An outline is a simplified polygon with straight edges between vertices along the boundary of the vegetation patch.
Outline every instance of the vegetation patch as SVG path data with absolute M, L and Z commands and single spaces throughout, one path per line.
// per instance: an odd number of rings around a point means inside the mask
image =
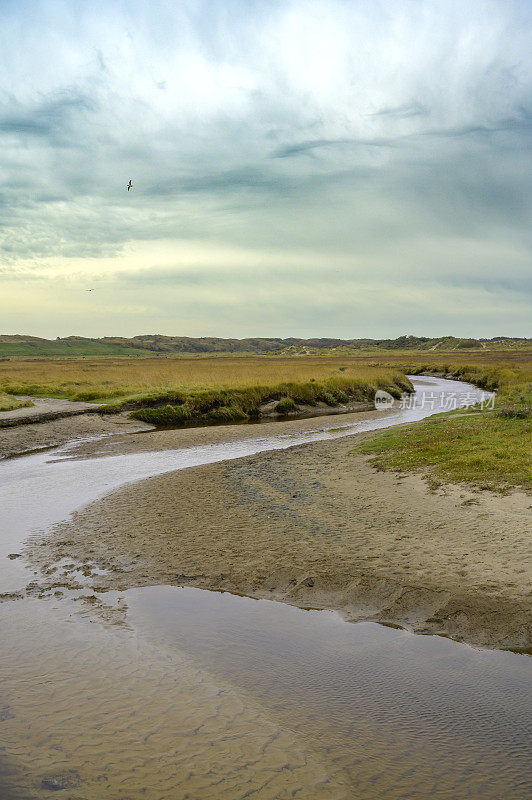
M 532 390 L 532 384 L 524 371 L 503 370 L 476 376 L 475 381 L 484 388 L 499 387 L 493 410 L 475 408 L 437 415 L 414 424 L 378 433 L 360 443 L 355 452 L 371 455 L 371 464 L 378 469 L 404 471 L 430 470 L 431 478 L 455 483 L 466 482 L 483 489 L 502 490 L 517 487 L 530 491 L 532 487 L 532 477 L 530 457 Z M 468 372 L 471 382 L 474 373 Z
M 298 410 L 298 406 L 291 397 L 284 397 L 279 401 L 275 407 L 275 411 L 280 414 L 288 414 L 294 412 Z
M 15 410 L 19 408 L 27 407 L 31 407 L 34 405 L 32 401 L 26 400 L 20 400 L 12 396 L 4 395 L 0 394 L 0 412 Z
M 278 413 L 285 414 L 296 411 L 300 405 L 316 405 L 319 401 L 336 407 L 345 397 L 354 401 L 372 401 L 378 388 L 385 388 L 397 397 L 413 389 L 411 383 L 404 375 L 387 375 L 377 374 L 373 381 L 359 380 L 342 376 L 335 376 L 321 382 L 313 380 L 303 383 L 288 382 L 271 386 L 259 385 L 236 389 L 215 389 L 178 393 L 180 405 L 173 405 L 168 401 L 172 395 L 168 393 L 146 395 L 114 403 L 102 409 L 103 413 L 113 413 L 130 410 L 130 417 L 158 425 L 176 425 L 189 423 L 204 424 L 216 422 L 234 422 L 260 418 L 262 404 L 277 400 L 275 409 Z
M 106 402 L 110 405 L 124 401 L 132 403 L 131 408 L 152 405 L 182 405 L 190 394 L 252 389 L 264 387 L 276 387 L 285 384 L 322 384 L 336 377 L 340 380 L 328 390 L 342 403 L 340 392 L 348 393 L 343 387 L 342 379 L 357 383 L 359 390 L 363 384 L 393 383 L 393 376 L 399 376 L 400 370 L 386 368 L 352 358 L 348 364 L 342 359 L 343 372 L 339 371 L 337 357 L 266 357 L 221 356 L 193 356 L 142 358 L 12 359 L 0 362 L 0 393 L 28 395 L 100 402 Z M 315 402 L 315 392 L 305 390 L 302 402 Z M 210 402 L 206 393 L 205 402 Z

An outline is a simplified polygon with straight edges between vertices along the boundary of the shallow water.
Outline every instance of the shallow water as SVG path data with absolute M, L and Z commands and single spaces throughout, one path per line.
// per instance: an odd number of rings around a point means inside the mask
M 217 798 L 361 798 L 483 798 L 525 798 L 531 793 L 531 773 L 526 764 L 527 714 L 530 710 L 530 659 L 516 654 L 478 650 L 436 637 L 421 637 L 369 623 L 348 624 L 333 612 L 308 612 L 277 603 L 191 589 L 152 587 L 94 597 L 88 589 L 45 600 L 27 598 L 0 604 L 0 720 L 4 749 L 0 751 L 0 798 L 67 797 L 71 800 Z M 23 588 L 30 577 L 22 558 L 9 560 L 31 531 L 65 519 L 72 511 L 121 485 L 159 473 L 417 419 L 442 409 L 435 403 L 341 426 L 334 420 L 315 419 L 306 432 L 285 437 L 281 434 L 182 450 L 73 460 L 71 447 L 0 463 L 0 499 L 3 527 L 0 543 L 1 593 Z M 446 396 L 465 385 L 425 378 L 419 385 Z
M 154 642 L 177 647 L 209 667 L 210 673 L 228 680 L 274 711 L 276 718 L 310 741 L 316 750 L 324 746 L 329 758 L 346 771 L 351 783 L 369 797 L 469 797 L 496 798 L 525 796 L 532 788 L 532 772 L 526 764 L 532 706 L 530 661 L 527 657 L 505 652 L 477 650 L 440 637 L 417 636 L 371 623 L 349 624 L 334 612 L 306 611 L 266 600 L 259 601 L 190 588 L 154 587 L 128 593 L 128 619 Z

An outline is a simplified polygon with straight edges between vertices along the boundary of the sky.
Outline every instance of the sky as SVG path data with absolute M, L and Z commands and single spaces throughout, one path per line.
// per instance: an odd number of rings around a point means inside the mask
M 47 337 L 161 334 L 199 336 L 294 336 L 383 337 L 403 335 L 531 336 L 532 219 L 532 0 L 158 0 L 91 0 L 0 0 L 0 333 L 24 333 Z

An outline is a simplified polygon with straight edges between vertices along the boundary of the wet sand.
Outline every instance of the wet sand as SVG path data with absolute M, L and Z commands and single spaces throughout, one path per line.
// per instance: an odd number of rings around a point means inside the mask
M 153 430 L 153 425 L 129 418 L 128 411 L 117 414 L 99 414 L 97 404 L 54 399 L 27 397 L 33 400 L 35 407 L 0 413 L 0 459 L 18 456 L 40 449 L 91 440 L 112 437 L 121 433 L 131 433 Z M 360 413 L 369 418 L 376 414 L 369 403 L 352 403 L 346 406 L 331 408 L 320 402 L 317 407 L 301 406 L 299 412 L 282 417 L 274 411 L 275 401 L 265 406 L 261 423 L 280 423 L 287 432 L 303 430 L 308 426 L 308 418 L 340 418 L 340 424 L 357 418 Z M 234 438 L 235 425 L 202 426 L 160 430 L 160 443 L 165 449 L 173 447 L 172 442 L 185 440 L 193 444 L 224 441 Z M 257 437 L 258 423 L 238 425 L 244 438 Z M 136 448 L 121 440 L 122 452 L 137 452 Z
M 17 418 L 17 425 L 0 426 L 0 459 L 21 455 L 41 449 L 58 446 L 88 438 L 114 435 L 118 433 L 148 430 L 152 427 L 141 422 L 130 420 L 124 414 L 103 416 L 91 411 L 91 413 L 81 412 L 67 416 L 50 419 L 46 417 L 37 422 L 20 422 L 25 417 Z M 20 409 L 20 411 L 33 411 L 33 409 Z M 6 415 L 13 412 L 5 412 L 2 416 Z
M 332 612 L 306 612 L 285 605 L 189 589 L 153 587 L 105 597 L 122 610 L 123 624 L 105 622 L 70 598 L 0 604 L 0 629 L 12 631 L 2 647 L 0 797 L 12 800 L 37 800 L 53 796 L 77 800 L 247 800 L 288 800 L 298 796 L 315 800 L 428 800 L 522 800 L 530 794 L 531 778 L 527 759 L 530 677 L 527 656 L 471 648 L 437 637 L 414 637 L 405 632 L 370 624 L 348 625 Z
M 159 584 L 188 585 L 275 599 L 304 607 L 338 609 L 350 620 L 374 620 L 403 626 L 418 632 L 440 633 L 483 646 L 526 650 L 531 647 L 530 582 L 530 498 L 522 493 L 502 496 L 449 486 L 431 492 L 422 476 L 375 472 L 364 457 L 353 453 L 353 436 L 184 470 L 155 477 L 121 489 L 77 512 L 71 521 L 58 526 L 47 536 L 34 539 L 28 551 L 32 563 L 47 575 L 44 590 L 77 585 L 79 563 L 94 592 Z M 128 438 L 127 446 L 156 448 L 159 440 L 168 445 L 168 433 L 158 432 Z M 230 429 L 171 431 L 174 439 L 230 436 Z M 119 448 L 119 441 L 85 444 L 82 453 Z
M 85 617 L 65 618 L 50 605 L 36 600 L 11 605 L 10 616 L 19 636 L 3 646 L 0 709 L 3 745 L 0 755 L 0 796 L 6 800 L 33 800 L 55 796 L 69 800 L 134 799 L 171 800 L 190 797 L 199 800 L 245 798 L 248 794 L 269 799 L 291 797 L 294 789 L 317 800 L 343 800 L 349 796 L 347 777 L 308 741 L 281 723 L 249 695 L 210 675 L 209 671 L 177 649 L 166 653 L 132 633 L 128 628 L 106 630 Z

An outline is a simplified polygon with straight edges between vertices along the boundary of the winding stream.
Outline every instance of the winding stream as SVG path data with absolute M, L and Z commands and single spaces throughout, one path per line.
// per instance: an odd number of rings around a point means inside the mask
M 161 586 L 107 594 L 93 604 L 89 589 L 43 599 L 25 597 L 0 603 L 1 668 L 0 687 L 0 798 L 8 800 L 33 800 L 53 796 L 75 800 L 164 800 L 189 800 L 303 798 L 311 800 L 442 799 L 522 800 L 531 794 L 532 774 L 526 762 L 530 691 L 530 658 L 512 653 L 479 650 L 437 637 L 422 637 L 370 623 L 349 624 L 334 612 L 305 611 L 282 604 L 193 589 Z M 2 511 L 0 595 L 22 591 L 32 576 L 22 558 L 12 558 L 32 531 L 49 528 L 89 502 L 125 484 L 162 473 L 417 420 L 445 409 L 452 394 L 467 404 L 486 395 L 468 385 L 434 378 L 416 381 L 416 404 L 342 424 L 341 417 L 312 419 L 301 433 L 268 435 L 239 440 L 236 425 L 234 441 L 184 449 L 76 459 L 73 446 L 0 462 L 0 507 Z

